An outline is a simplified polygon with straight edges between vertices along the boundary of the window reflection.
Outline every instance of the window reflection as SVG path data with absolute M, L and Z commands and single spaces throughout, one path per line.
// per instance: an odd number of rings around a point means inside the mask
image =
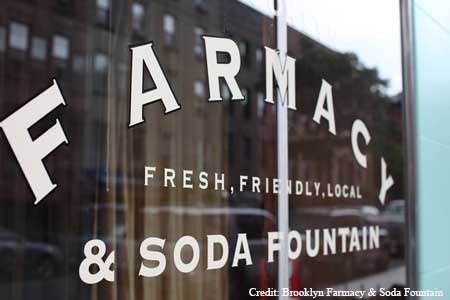
M 132 5 L 132 27 L 135 32 L 140 33 L 141 33 L 144 27 L 144 6 L 142 3 L 134 1 Z
M 231 185 L 239 187 L 239 175 L 276 178 L 276 106 L 264 103 L 265 89 L 264 46 L 275 48 L 275 23 L 271 17 L 238 1 L 209 1 L 189 0 L 167 1 L 94 1 L 56 1 L 64 10 L 26 1 L 8 4 L 23 12 L 23 19 L 11 20 L 4 16 L 0 20 L 0 51 L 9 50 L 0 57 L 1 119 L 16 109 L 56 78 L 68 104 L 62 113 L 55 112 L 70 137 L 70 147 L 58 149 L 46 162 L 61 188 L 39 207 L 32 207 L 23 177 L 7 144 L 3 141 L 0 150 L 2 169 L 0 223 L 0 293 L 9 299 L 248 299 L 248 288 L 262 288 L 277 287 L 277 263 L 267 264 L 267 232 L 277 230 L 277 196 L 269 193 L 254 193 L 250 190 L 232 193 L 228 191 L 169 189 L 159 180 L 144 188 L 142 184 L 143 166 L 151 164 L 159 168 L 172 168 L 178 173 L 185 169 L 213 173 L 224 172 Z M 291 287 L 366 286 L 376 286 L 380 281 L 376 276 L 381 274 L 388 285 L 403 284 L 405 236 L 403 191 L 400 183 L 384 208 L 377 204 L 377 173 L 358 169 L 348 142 L 350 121 L 357 117 L 366 120 L 380 149 L 368 149 L 369 164 L 373 164 L 377 152 L 388 153 L 397 181 L 401 183 L 402 173 L 401 115 L 402 93 L 392 96 L 385 93 L 387 83 L 374 68 L 365 67 L 357 56 L 332 49 L 292 27 L 288 31 L 288 54 L 296 59 L 297 99 L 299 110 L 289 115 L 289 177 L 298 179 L 361 185 L 364 195 L 363 201 L 314 200 L 290 196 L 290 228 L 298 230 L 314 228 L 381 225 L 381 248 L 366 252 L 319 256 L 313 259 L 302 255 L 298 260 L 289 262 Z M 192 274 L 181 274 L 170 268 L 162 276 L 150 279 L 137 276 L 140 264 L 139 243 L 150 235 L 165 238 L 168 248 L 182 235 L 191 235 L 200 241 L 200 249 L 203 254 L 207 247 L 203 237 L 209 234 L 224 234 L 229 240 L 231 250 L 236 244 L 236 235 L 241 232 L 248 234 L 253 261 L 251 266 L 228 267 L 215 271 L 206 271 L 204 260 Z M 144 109 L 145 123 L 128 129 L 130 57 L 129 45 L 153 40 L 153 46 L 173 90 L 183 107 L 180 111 L 165 115 L 160 104 L 151 104 Z M 237 78 L 245 100 L 232 100 L 229 88 L 221 81 L 223 103 L 208 103 L 208 79 L 205 69 L 204 34 L 233 38 L 239 46 L 242 66 Z M 106 241 L 108 251 L 117 250 L 116 282 L 93 287 L 82 284 L 77 275 L 84 243 L 94 237 Z M 322 77 L 333 84 L 339 135 L 331 138 L 311 117 Z M 155 85 L 145 71 L 144 89 L 151 89 Z M 32 130 L 33 134 L 49 127 L 50 118 Z M 256 8 L 269 7 L 274 1 L 259 1 Z M 13 52 L 20 52 L 25 61 L 12 60 Z M 26 59 L 45 62 L 48 55 L 50 64 L 38 63 L 28 65 Z M 39 11 L 34 18 L 25 17 L 35 12 L 37 4 Z M 220 61 L 226 63 L 229 57 L 219 56 Z
M 333 286 L 346 289 L 365 289 L 381 287 L 389 289 L 393 286 L 405 285 L 406 278 L 404 254 L 405 226 L 405 216 L 398 215 L 397 222 L 394 226 L 386 215 L 395 199 L 404 197 L 403 184 L 396 185 L 395 191 L 390 192 L 387 204 L 383 207 L 378 200 L 379 178 L 376 159 L 379 153 L 383 153 L 398 181 L 403 179 L 401 104 L 402 94 L 390 95 L 386 93 L 388 81 L 382 78 L 377 69 L 365 66 L 356 54 L 338 51 L 299 32 L 294 27 L 288 30 L 288 54 L 296 60 L 296 80 L 297 96 L 301 101 L 301 113 L 289 113 L 289 135 L 290 177 L 318 181 L 322 184 L 358 185 L 362 189 L 363 200 L 341 199 L 330 197 L 311 199 L 294 195 L 290 195 L 290 229 L 346 227 L 352 226 L 365 227 L 378 224 L 380 231 L 380 247 L 376 249 L 331 256 L 321 254 L 315 258 L 299 257 L 299 286 L 322 288 Z M 326 128 L 311 122 L 322 78 L 333 85 L 334 112 L 336 117 L 337 136 L 328 135 Z M 363 169 L 356 162 L 349 142 L 351 123 L 356 118 L 363 120 L 371 130 L 373 139 L 377 141 L 377 148 L 366 148 L 369 168 Z M 405 200 L 399 200 L 404 206 Z
M 108 26 L 110 22 L 110 18 L 111 0 L 96 0 L 96 20 L 97 24 L 105 26 Z
M 194 83 L 194 94 L 198 97 L 204 97 L 205 95 L 205 86 L 204 82 L 200 80 L 196 80 Z
M 6 31 L 4 27 L 0 27 L 0 51 L 2 51 L 2 52 L 6 50 Z
M 10 32 L 9 39 L 9 46 L 14 49 L 25 51 L 28 49 L 28 37 L 29 31 L 28 26 L 22 23 L 16 22 L 11 22 L 9 28 Z
M 47 43 L 45 39 L 40 37 L 35 36 L 32 38 L 31 47 L 31 57 L 34 59 L 42 61 L 46 60 L 47 54 Z
M 198 59 L 202 59 L 204 56 L 204 51 L 203 40 L 202 36 L 205 34 L 205 30 L 203 28 L 196 26 L 194 29 L 195 42 L 194 47 L 194 53 Z
M 173 47 L 175 43 L 176 23 L 175 17 L 172 15 L 168 14 L 164 15 L 163 23 L 164 35 L 164 40 L 165 46 L 169 47 Z
M 54 58 L 64 61 L 68 59 L 70 50 L 69 47 L 69 40 L 67 37 L 57 34 L 53 36 L 53 43 L 52 54 Z

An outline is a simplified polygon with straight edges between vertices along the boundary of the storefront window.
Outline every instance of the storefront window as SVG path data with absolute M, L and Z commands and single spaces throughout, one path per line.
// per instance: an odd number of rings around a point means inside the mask
M 269 290 L 287 284 L 292 290 L 338 288 L 346 290 L 405 285 L 405 199 L 403 183 L 402 98 L 398 2 L 374 2 L 371 7 L 354 6 L 358 1 L 349 1 L 326 10 L 314 1 L 276 1 L 285 6 L 275 6 L 273 0 L 255 1 L 220 0 L 134 1 L 88 0 L 82 1 L 58 1 L 64 10 L 32 1 L 1 2 L 2 11 L 14 11 L 14 15 L 0 14 L 0 51 L 10 48 L 0 59 L 0 119 L 3 132 L 10 116 L 51 86 L 52 98 L 61 101 L 54 110 L 26 128 L 33 146 L 56 122 L 65 138 L 51 153 L 39 158 L 55 188 L 35 204 L 34 190 L 8 138 L 0 139 L 1 178 L 0 192 L 0 294 L 6 299 L 92 299 L 253 299 L 250 289 Z M 280 260 L 285 247 L 277 248 L 278 234 L 285 234 L 291 251 L 302 243 L 302 250 L 286 263 Z M 83 269 L 92 244 L 103 262 Z M 391 12 L 386 26 L 379 25 L 383 10 Z M 44 150 L 30 147 L 27 151 L 32 158 Z M 99 272 L 106 275 L 98 280 L 87 275 Z M 279 182 L 280 173 L 287 174 L 288 183 Z M 283 202 L 280 190 L 290 191 Z M 24 61 L 12 60 L 18 52 Z M 279 107 L 289 107 L 283 116 Z M 287 141 L 278 137 L 287 132 Z M 286 224 L 288 233 L 279 231 Z M 286 131 L 279 129 L 285 120 Z M 389 57 L 386 65 L 380 57 Z M 141 109 L 135 114 L 136 102 Z M 212 46 L 219 49 L 211 55 Z M 297 295 L 290 299 L 305 299 Z
M 318 252 L 299 258 L 298 267 L 299 286 L 317 288 L 344 287 L 350 290 L 381 288 L 388 289 L 406 285 L 405 250 L 405 209 L 406 203 L 404 186 L 402 104 L 403 106 L 399 1 L 385 1 L 363 4 L 357 1 L 347 1 L 332 3 L 324 1 L 287 1 L 288 39 L 288 55 L 296 60 L 296 80 L 298 111 L 289 111 L 289 144 L 290 178 L 304 178 L 309 184 L 323 187 L 322 192 L 316 196 L 292 193 L 289 197 L 289 227 L 302 231 L 319 228 Z M 335 239 L 340 241 L 348 228 L 349 232 L 346 252 L 336 249 L 337 255 L 328 255 L 327 242 Z M 380 190 L 383 180 L 383 163 L 395 182 L 383 199 Z M 372 249 L 368 243 L 364 248 L 365 234 L 372 228 L 378 228 L 379 247 Z M 367 128 L 366 136 L 353 137 L 355 128 L 360 125 Z M 364 154 L 363 163 L 357 158 L 358 147 Z M 360 238 L 351 242 L 352 229 Z M 380 25 L 379 18 L 382 14 L 384 21 Z M 321 93 L 325 100 L 320 104 Z M 326 95 L 327 86 L 331 88 Z M 335 232 L 328 228 L 337 228 Z

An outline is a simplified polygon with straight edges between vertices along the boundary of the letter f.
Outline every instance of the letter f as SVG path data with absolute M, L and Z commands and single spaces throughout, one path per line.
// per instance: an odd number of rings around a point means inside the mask
M 41 200 L 57 187 L 51 180 L 45 167 L 42 160 L 63 143 L 69 143 L 60 124 L 58 119 L 56 119 L 56 124 L 54 125 L 39 137 L 33 140 L 28 130 L 32 126 L 60 105 L 66 105 L 62 95 L 58 87 L 56 80 L 53 80 L 53 84 L 47 89 L 6 118 L 0 124 L 23 172 L 36 198 L 34 204 L 38 204 Z

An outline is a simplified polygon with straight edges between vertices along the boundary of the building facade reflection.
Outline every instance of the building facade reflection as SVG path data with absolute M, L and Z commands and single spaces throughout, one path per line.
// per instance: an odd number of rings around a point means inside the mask
M 277 229 L 277 196 L 269 193 L 253 194 L 250 190 L 231 194 L 211 189 L 168 189 L 159 181 L 146 188 L 142 183 L 143 167 L 150 164 L 160 169 L 190 170 L 225 173 L 231 185 L 238 186 L 239 176 L 276 177 L 276 106 L 264 104 L 265 92 L 264 46 L 275 48 L 275 20 L 237 1 L 160 0 L 134 1 L 93 0 L 85 1 L 56 0 L 50 1 L 21 0 L 0 2 L 0 119 L 4 119 L 50 83 L 53 77 L 57 79 L 68 106 L 57 110 L 29 131 L 37 137 L 59 117 L 70 140 L 71 147 L 62 147 L 45 160 L 48 170 L 61 187 L 41 205 L 34 207 L 20 169 L 5 139 L 1 141 L 0 153 L 2 162 L 0 240 L 1 293 L 8 299 L 247 299 L 249 288 L 273 288 L 277 286 L 277 265 L 267 263 L 267 232 Z M 288 55 L 296 59 L 296 82 L 299 111 L 289 113 L 289 177 L 312 181 L 359 185 L 364 196 L 364 200 L 315 199 L 291 195 L 289 201 L 291 229 L 299 229 L 377 224 L 384 228 L 382 247 L 372 252 L 309 259 L 305 257 L 291 263 L 290 283 L 293 288 L 320 288 L 347 283 L 397 269 L 404 264 L 404 220 L 400 212 L 388 204 L 383 212 L 377 201 L 379 169 L 372 167 L 377 153 L 387 153 L 397 181 L 402 182 L 402 157 L 401 94 L 395 99 L 382 92 L 386 82 L 379 78 L 377 70 L 364 67 L 355 55 L 337 52 L 319 43 L 293 28 L 288 29 Z M 230 236 L 230 248 L 234 250 L 236 234 L 247 231 L 254 256 L 254 265 L 206 271 L 206 260 L 202 260 L 197 270 L 189 274 L 182 274 L 169 267 L 161 277 L 149 279 L 136 276 L 140 264 L 139 243 L 148 236 L 164 236 L 169 246 L 182 235 L 190 235 L 201 241 L 200 252 L 208 251 L 204 238 L 208 233 Z M 153 41 L 155 50 L 169 80 L 183 107 L 182 111 L 164 115 L 162 106 L 156 104 L 145 109 L 146 122 L 132 129 L 128 128 L 130 65 L 130 45 Z M 243 65 L 237 78 L 246 101 L 232 101 L 226 85 L 222 81 L 223 104 L 207 103 L 208 91 L 203 35 L 230 37 L 238 44 Z M 115 283 L 102 283 L 91 287 L 81 283 L 77 273 L 84 243 L 93 238 L 100 238 L 106 242 L 109 250 L 116 249 Z M 311 121 L 322 77 L 333 83 L 333 96 L 339 104 L 335 109 L 340 134 L 330 137 L 325 130 Z M 377 147 L 368 148 L 368 170 L 362 170 L 354 160 L 349 140 L 350 122 L 356 117 L 363 119 L 373 132 Z M 400 183 L 390 198 L 403 199 L 403 189 Z M 155 87 L 150 75 L 145 74 L 144 90 Z M 403 277 L 385 280 L 389 285 L 405 283 Z M 401 206 L 404 199 L 391 202 Z M 373 279 L 370 284 L 382 284 Z

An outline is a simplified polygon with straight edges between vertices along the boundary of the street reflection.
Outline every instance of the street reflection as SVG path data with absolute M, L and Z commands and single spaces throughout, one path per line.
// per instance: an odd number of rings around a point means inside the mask
M 254 193 L 249 190 L 232 193 L 208 189 L 169 189 L 157 181 L 146 188 L 143 183 L 144 166 L 151 164 L 160 169 L 191 170 L 225 174 L 230 185 L 239 186 L 239 175 L 276 178 L 276 107 L 264 104 L 265 90 L 264 45 L 276 49 L 274 18 L 234 0 L 123 1 L 101 0 L 67 1 L 0 1 L 0 77 L 0 121 L 12 113 L 56 78 L 68 105 L 58 109 L 29 130 L 32 136 L 38 136 L 59 118 L 71 145 L 61 147 L 44 160 L 59 188 L 37 207 L 33 205 L 30 191 L 5 138 L 0 141 L 1 174 L 0 191 L 0 293 L 4 299 L 92 299 L 250 299 L 249 288 L 277 288 L 277 263 L 268 263 L 266 233 L 277 230 L 277 196 L 269 193 Z M 363 199 L 316 198 L 293 195 L 289 197 L 289 227 L 302 233 L 309 229 L 379 225 L 380 245 L 376 249 L 310 257 L 303 254 L 289 264 L 291 289 L 339 287 L 349 288 L 405 285 L 405 204 L 403 186 L 402 95 L 385 95 L 386 80 L 380 77 L 376 68 L 365 67 L 354 54 L 335 51 L 293 28 L 288 28 L 288 55 L 296 59 L 296 80 L 298 111 L 289 112 L 289 179 L 359 186 Z M 204 237 L 213 233 L 227 236 L 232 254 L 239 233 L 247 233 L 253 264 L 206 271 L 206 257 L 193 272 L 184 275 L 176 271 L 171 260 L 162 276 L 151 278 L 137 276 L 140 264 L 139 245 L 144 239 L 154 236 L 166 239 L 165 255 L 170 258 L 173 245 L 181 236 L 190 235 L 199 241 L 202 254 L 208 251 Z M 184 110 L 166 115 L 158 104 L 145 107 L 145 123 L 128 129 L 130 58 L 129 45 L 153 41 L 155 51 Z M 232 101 L 226 84 L 220 83 L 224 102 L 219 105 L 208 103 L 208 89 L 203 40 L 204 34 L 231 38 L 239 45 L 242 65 L 237 80 L 247 101 Z M 78 273 L 86 240 L 103 239 L 109 252 L 116 250 L 115 282 L 89 286 L 81 282 Z M 338 135 L 334 137 L 311 120 L 322 78 L 333 84 Z M 356 163 L 349 143 L 351 123 L 355 118 L 363 119 L 371 130 L 374 143 L 367 149 L 368 169 L 361 169 Z M 380 152 L 385 155 L 397 183 L 383 206 L 378 202 L 379 170 L 372 165 Z M 151 88 L 155 85 L 146 73 L 143 88 Z M 273 1 L 264 0 L 260 6 L 271 7 Z M 192 253 L 183 253 L 188 260 Z

